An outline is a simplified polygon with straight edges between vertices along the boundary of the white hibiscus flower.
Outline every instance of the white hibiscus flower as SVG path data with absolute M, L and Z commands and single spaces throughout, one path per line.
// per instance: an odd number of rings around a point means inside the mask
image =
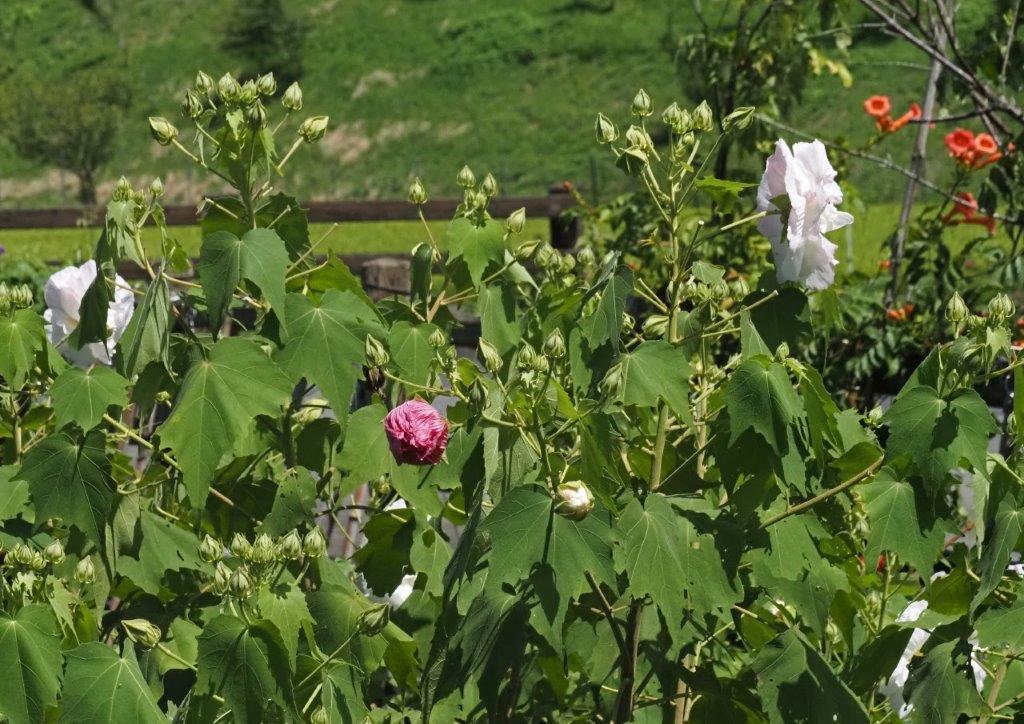
M 844 197 L 835 179 L 836 174 L 827 157 L 824 145 L 816 140 L 810 143 L 795 143 L 792 150 L 780 139 L 772 156 L 768 158 L 757 196 L 757 211 L 779 211 L 760 219 L 758 228 L 771 242 L 778 281 L 800 282 L 810 289 L 819 290 L 826 288 L 834 282 L 837 246 L 824 237 L 826 233 L 853 223 L 852 215 L 835 209 Z M 783 196 L 787 197 L 789 210 L 781 209 L 772 200 Z
M 126 281 L 118 275 L 115 280 L 114 298 L 109 306 L 107 318 L 108 338 L 105 345 L 102 341 L 88 344 L 76 350 L 66 341 L 79 324 L 79 311 L 83 297 L 96 276 L 96 264 L 92 259 L 79 266 L 68 266 L 54 273 L 45 284 L 44 296 L 47 306 L 44 316 L 48 338 L 54 344 L 64 357 L 74 364 L 83 368 L 96 364 L 111 365 L 111 352 L 128 325 L 134 309 L 134 296 Z

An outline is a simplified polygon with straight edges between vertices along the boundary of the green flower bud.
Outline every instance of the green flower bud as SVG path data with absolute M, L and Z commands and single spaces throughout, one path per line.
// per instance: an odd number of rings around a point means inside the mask
M 310 720 L 310 724 L 329 724 L 329 717 L 325 709 L 321 706 L 316 708 L 311 715 Z
M 214 89 L 214 82 L 211 76 L 202 71 L 199 71 L 196 76 L 194 84 L 195 89 L 199 94 L 208 95 Z
M 555 328 L 548 336 L 543 345 L 543 351 L 545 355 L 555 359 L 562 359 L 566 354 L 566 347 L 564 338 L 560 329 Z
M 265 533 L 261 533 L 255 538 L 249 558 L 252 563 L 257 566 L 269 566 L 277 560 L 278 554 L 278 550 L 273 540 Z
M 158 143 L 165 146 L 170 144 L 178 137 L 178 129 L 166 119 L 162 117 L 148 117 L 151 134 Z
M 244 535 L 240 533 L 235 533 L 230 543 L 229 547 L 233 555 L 240 558 L 247 558 L 250 554 L 252 549 L 252 545 Z
M 161 179 L 158 177 L 153 179 L 150 185 L 149 192 L 153 199 L 158 199 L 162 197 L 164 193 L 164 187 Z
M 776 359 L 781 362 L 789 358 L 790 354 L 790 349 L 788 344 L 784 341 L 780 343 L 776 349 L 775 354 Z
M 386 473 L 373 480 L 371 484 L 372 491 L 378 496 L 382 498 L 387 496 L 393 491 L 389 481 L 389 477 Z
M 237 80 L 229 73 L 225 73 L 217 82 L 218 93 L 223 101 L 230 103 L 235 101 L 241 96 L 241 87 Z
M 550 366 L 548 358 L 546 356 L 539 354 L 535 354 L 532 359 L 531 364 L 531 369 L 536 372 L 542 374 L 547 372 Z
M 621 364 L 616 364 L 609 369 L 600 383 L 600 387 L 603 393 L 610 398 L 617 398 L 621 393 L 624 384 L 623 375 Z
M 431 348 L 437 350 L 447 346 L 449 341 L 447 335 L 439 328 L 435 328 L 428 337 L 428 343 Z
M 1004 293 L 1001 293 L 991 299 L 988 305 L 989 314 L 993 321 L 1000 322 L 1010 318 L 1015 313 L 1015 306 L 1011 299 Z
M 562 515 L 574 520 L 582 520 L 594 508 L 594 496 L 586 485 L 581 481 L 571 481 L 559 485 L 556 491 L 556 510 Z
M 632 124 L 626 131 L 625 138 L 627 144 L 631 147 L 645 151 L 649 151 L 652 147 L 652 143 L 648 134 L 641 128 Z
M 303 549 L 302 541 L 297 531 L 293 529 L 280 540 L 278 547 L 282 556 L 289 560 L 293 560 L 297 559 L 302 555 Z
M 390 620 L 390 606 L 385 603 L 379 603 L 371 606 L 359 615 L 357 622 L 359 632 L 363 635 L 368 636 L 376 635 L 382 632 L 387 626 Z
M 867 423 L 872 427 L 879 427 L 884 419 L 884 412 L 880 406 L 876 406 L 867 413 L 866 418 Z
M 365 356 L 371 366 L 378 367 L 383 367 L 387 365 L 390 359 L 387 351 L 381 342 L 371 335 L 367 335 L 365 339 Z
M 223 549 L 220 543 L 215 539 L 209 535 L 205 535 L 199 546 L 199 555 L 200 559 L 207 563 L 214 563 L 222 558 Z
M 481 210 L 486 209 L 488 201 L 487 195 L 482 191 L 475 191 L 471 190 L 466 192 L 464 196 L 466 205 L 469 209 L 476 210 Z
M 609 144 L 617 140 L 619 135 L 618 131 L 614 123 L 603 114 L 599 113 L 595 125 L 595 132 L 598 142 L 602 144 Z
M 657 314 L 652 314 L 645 319 L 642 328 L 643 335 L 649 339 L 659 339 L 664 338 L 668 329 L 669 318 L 665 315 Z
M 481 183 L 480 190 L 486 195 L 488 199 L 495 197 L 498 192 L 498 185 L 494 176 L 490 173 L 488 173 Z
M 652 102 L 645 90 L 640 89 L 635 96 L 631 104 L 631 112 L 634 116 L 641 117 L 646 117 L 651 115 L 652 111 Z
M 414 179 L 409 188 L 408 194 L 408 198 L 410 202 L 418 206 L 424 204 L 427 200 L 427 193 L 425 188 L 418 177 Z
M 624 333 L 630 333 L 635 329 L 636 321 L 634 317 L 628 313 L 624 313 L 621 322 L 621 331 Z
M 256 83 L 257 90 L 261 95 L 270 96 L 274 94 L 277 88 L 276 81 L 273 73 L 269 72 L 259 77 Z
M 54 538 L 44 549 L 42 554 L 45 560 L 49 563 L 55 565 L 62 563 L 65 559 L 65 553 L 62 545 L 60 541 Z
M 183 115 L 188 118 L 194 119 L 200 116 L 205 108 L 198 94 L 189 88 L 186 92 L 181 108 Z
M 87 585 L 93 583 L 95 576 L 95 568 L 91 558 L 85 557 L 76 564 L 73 574 L 75 581 L 82 585 Z
M 527 216 L 524 208 L 522 207 L 513 211 L 508 217 L 505 223 L 505 229 L 508 234 L 517 234 L 522 232 L 525 227 Z
M 559 269 L 563 274 L 571 274 L 576 266 L 576 258 L 570 254 L 564 254 L 560 256 Z
M 503 360 L 497 349 L 482 337 L 478 341 L 478 357 L 485 368 L 493 374 L 497 374 L 503 367 Z
M 471 188 L 476 184 L 475 176 L 470 168 L 466 165 L 464 165 L 457 175 L 457 184 L 461 187 L 467 189 Z
M 47 561 L 39 551 L 34 551 L 31 558 L 30 565 L 33 570 L 37 572 L 43 571 L 47 565 Z
M 662 113 L 662 121 L 676 133 L 683 133 L 686 129 L 685 123 L 688 119 L 684 116 L 684 112 L 675 101 Z
M 711 287 L 712 297 L 717 300 L 724 300 L 729 294 L 729 287 L 727 282 L 723 279 L 718 279 Z
M 262 103 L 258 101 L 247 108 L 245 112 L 246 118 L 251 126 L 258 129 L 264 127 L 267 121 L 267 115 L 265 107 Z
M 538 267 L 542 269 L 547 269 L 555 265 L 560 263 L 559 254 L 549 245 L 545 244 L 535 253 L 535 261 Z
M 965 302 L 958 292 L 954 292 L 947 304 L 945 310 L 945 319 L 956 326 L 966 320 L 970 313 L 970 311 Z
M 245 598 L 252 592 L 253 584 L 251 577 L 244 566 L 235 570 L 231 575 L 228 581 L 227 588 L 228 592 L 233 596 L 237 598 Z
M 589 245 L 579 250 L 576 257 L 577 261 L 581 266 L 586 267 L 593 266 L 596 262 L 596 255 L 594 251 Z
M 222 595 L 227 592 L 232 574 L 231 569 L 222 561 L 218 561 L 215 568 L 212 588 L 215 594 Z
M 133 194 L 133 190 L 131 184 L 127 178 L 122 175 L 118 180 L 112 194 L 114 201 L 121 201 L 130 200 Z
M 713 113 L 706 100 L 701 102 L 693 112 L 691 121 L 694 130 L 707 132 L 714 129 L 714 122 Z
M 298 133 L 306 143 L 313 143 L 320 140 L 325 134 L 328 125 L 329 117 L 324 115 L 313 116 L 303 121 L 298 130 Z
M 319 527 L 314 527 L 303 537 L 303 554 L 309 558 L 318 558 L 322 556 L 326 553 L 327 545 L 324 536 Z
M 297 82 L 293 82 L 286 90 L 282 97 L 282 106 L 289 111 L 298 111 L 302 109 L 303 105 L 303 95 L 300 87 Z
M 523 243 L 516 248 L 515 253 L 516 260 L 522 261 L 527 261 L 532 258 L 538 249 L 543 243 L 540 239 L 535 239 Z
M 159 643 L 162 637 L 162 633 L 159 627 L 152 623 L 144 619 L 127 619 L 120 622 L 129 638 L 147 649 L 152 649 Z
M 750 126 L 754 118 L 755 108 L 751 106 L 743 106 L 737 108 L 729 114 L 723 120 L 723 128 L 725 132 L 729 132 L 733 130 L 743 130 Z
M 255 83 L 253 80 L 248 80 L 241 86 L 241 90 L 239 94 L 239 101 L 244 105 L 249 105 L 255 102 L 259 97 L 259 92 Z
M 517 368 L 524 371 L 527 370 L 532 369 L 534 360 L 536 356 L 535 350 L 528 344 L 524 344 L 518 351 L 516 362 Z

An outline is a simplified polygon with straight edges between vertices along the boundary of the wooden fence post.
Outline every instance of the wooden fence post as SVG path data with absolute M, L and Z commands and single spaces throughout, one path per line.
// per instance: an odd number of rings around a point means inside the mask
M 362 279 L 364 287 L 368 295 L 375 300 L 395 295 L 407 295 L 411 292 L 410 261 L 406 259 L 385 257 L 368 260 L 362 267 Z
M 570 249 L 574 247 L 579 236 L 580 223 L 578 216 L 564 217 L 557 211 L 572 205 L 567 188 L 562 184 L 557 184 L 549 187 L 549 197 L 552 202 L 549 216 L 551 245 L 557 249 Z

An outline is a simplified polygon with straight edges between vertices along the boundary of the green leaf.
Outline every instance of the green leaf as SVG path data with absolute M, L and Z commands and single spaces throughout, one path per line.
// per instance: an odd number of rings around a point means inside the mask
M 44 711 L 56 703 L 62 665 L 61 638 L 56 619 L 47 605 L 31 604 L 21 608 L 13 617 L 6 613 L 0 613 L 0 673 L 3 683 L 0 687 L 0 710 L 12 724 L 44 721 Z
M 75 423 L 83 430 L 89 430 L 96 426 L 110 407 L 124 408 L 128 403 L 127 391 L 128 381 L 111 369 L 103 366 L 95 366 L 86 371 L 76 367 L 68 368 L 55 379 L 50 390 L 56 415 L 56 427 L 61 428 L 71 423 Z
M 110 463 L 106 456 L 106 439 L 102 430 L 96 429 L 79 438 L 66 432 L 54 433 L 40 442 L 27 453 L 18 477 L 27 481 L 37 519 L 60 518 L 81 530 L 93 543 L 98 543 L 116 496 Z
M 192 531 L 177 525 L 145 509 L 140 515 L 141 541 L 136 557 L 122 556 L 117 561 L 117 572 L 127 576 L 144 591 L 155 595 L 160 593 L 165 574 L 171 571 L 186 570 L 197 571 L 207 567 L 198 556 L 199 540 Z
M 665 401 L 680 418 L 690 419 L 688 379 L 691 371 L 689 362 L 681 349 L 661 340 L 645 341 L 629 352 L 622 355 L 623 393 L 623 404 L 654 407 L 660 398 Z
M 20 467 L 14 464 L 10 465 L 0 466 L 0 521 L 5 521 L 21 515 L 31 523 L 33 519 L 29 507 L 30 496 L 27 481 L 16 478 Z
M 628 267 L 622 266 L 606 282 L 601 292 L 601 298 L 594 313 L 580 321 L 580 328 L 591 350 L 595 350 L 607 342 L 612 342 L 617 348 L 620 337 L 626 298 L 633 289 L 634 279 L 632 271 Z
M 36 354 L 45 347 L 45 333 L 43 321 L 39 315 L 31 309 L 22 309 L 9 316 L 0 315 L 0 373 L 12 389 L 20 389 L 24 384 L 28 374 L 33 367 Z
M 1018 599 L 1010 608 L 993 608 L 985 611 L 977 618 L 975 625 L 978 636 L 978 644 L 985 648 L 1010 648 L 1014 653 L 1024 650 L 1024 600 Z
M 806 294 L 800 289 L 793 287 L 787 287 L 779 290 L 777 296 L 760 304 L 748 312 L 750 317 L 760 336 L 769 349 L 773 351 L 784 341 L 794 350 L 799 349 L 801 340 L 812 332 L 810 321 L 810 311 Z M 743 301 L 743 306 L 747 307 L 764 299 L 772 292 L 764 289 L 751 293 Z
M 416 527 L 411 509 L 395 509 L 374 515 L 361 530 L 367 541 L 352 557 L 357 569 L 363 576 L 371 590 L 378 596 L 386 596 L 399 585 L 405 573 Z
M 168 720 L 160 709 L 140 669 L 130 644 L 126 649 L 126 655 L 123 659 L 110 647 L 98 642 L 90 642 L 77 647 L 66 654 L 67 666 L 62 697 L 61 722 L 91 724 L 98 722 L 129 722 L 143 724 L 164 724 Z
M 705 192 L 715 201 L 722 201 L 731 198 L 738 198 L 743 191 L 756 185 L 756 184 L 727 180 L 718 179 L 712 176 L 705 176 L 695 181 L 694 186 L 698 189 Z
M 163 276 L 159 276 L 149 284 L 145 295 L 134 311 L 129 324 L 118 342 L 115 363 L 120 372 L 129 377 L 142 370 L 148 363 L 159 360 L 166 364 L 168 352 L 170 328 L 169 311 L 170 306 L 167 282 Z
M 233 721 L 243 724 L 250 722 L 257 724 L 266 720 L 267 704 L 272 702 L 286 708 L 291 699 L 291 685 L 287 650 L 277 629 L 272 622 L 265 619 L 249 624 L 232 615 L 220 614 L 208 623 L 199 637 L 198 668 L 195 692 L 202 694 L 221 694 L 231 712 Z
M 414 383 L 424 385 L 429 381 L 431 363 L 434 357 L 434 351 L 428 341 L 429 336 L 439 328 L 432 324 L 414 324 L 402 320 L 392 326 L 388 341 L 392 361 L 400 368 L 402 378 Z
M 275 537 L 283 535 L 311 519 L 317 501 L 316 482 L 308 471 L 297 468 L 285 471 L 278 480 L 273 503 L 270 511 L 259 526 L 259 530 Z
M 905 455 L 917 471 L 935 488 L 944 483 L 948 472 L 965 460 L 977 470 L 983 470 L 989 440 L 998 428 L 984 401 L 974 390 L 960 390 L 948 401 L 942 398 L 933 387 L 922 385 L 900 394 L 884 417 L 891 427 L 887 448 L 887 458 L 891 461 Z
M 912 707 L 908 721 L 925 723 L 958 721 L 962 714 L 975 715 L 985 706 L 975 686 L 971 664 L 972 646 L 964 639 L 955 639 L 935 646 L 926 652 L 922 660 L 912 666 L 904 692 L 908 702 Z
M 449 258 L 453 260 L 461 258 L 465 263 L 474 284 L 479 287 L 485 274 L 501 265 L 504 259 L 505 253 L 502 224 L 494 219 L 489 219 L 480 227 L 467 218 L 461 217 L 452 221 L 446 233 L 446 241 L 449 252 Z
M 327 290 L 317 304 L 300 294 L 288 294 L 285 315 L 289 332 L 289 341 L 276 359 L 294 382 L 304 377 L 322 390 L 339 420 L 344 421 L 347 416 L 356 382 L 361 377 L 365 356 L 365 337 L 369 333 L 382 340 L 386 337 L 375 313 L 350 292 Z
M 477 299 L 477 310 L 480 317 L 481 336 L 495 347 L 501 355 L 505 355 L 517 346 L 522 336 L 522 332 L 516 306 L 517 292 L 513 285 L 494 283 L 481 289 Z
M 878 472 L 871 482 L 862 486 L 861 491 L 866 501 L 870 524 L 867 549 L 865 556 L 867 561 L 875 561 L 883 551 L 895 553 L 907 561 L 919 572 L 929 572 L 942 548 L 944 533 L 942 528 L 933 524 L 934 516 L 931 503 L 908 482 L 894 478 L 892 470 L 887 467 Z
M 280 319 L 284 309 L 285 299 L 285 273 L 289 263 L 288 252 L 282 239 L 271 229 L 260 228 L 248 231 L 241 239 L 233 233 L 225 230 L 213 232 L 203 237 L 197 268 L 207 300 L 212 329 L 216 330 L 228 309 L 234 292 L 240 281 L 245 279 L 258 286 Z
M 742 597 L 726 576 L 713 536 L 698 534 L 692 523 L 677 512 L 666 497 L 660 494 L 650 494 L 642 504 L 635 498 L 626 505 L 616 526 L 621 543 L 615 550 L 616 565 L 629 579 L 628 591 L 637 601 L 649 595 L 661 611 L 671 629 L 681 620 L 684 611 L 691 611 L 698 617 L 725 612 Z
M 304 625 L 314 623 L 308 608 L 304 593 L 297 585 L 280 582 L 270 586 L 261 588 L 257 600 L 261 617 L 274 622 L 280 632 L 282 641 L 288 653 L 290 665 L 294 668 L 297 654 L 299 633 Z
M 1003 499 L 995 516 L 994 529 L 988 533 L 984 542 L 980 564 L 980 577 L 979 588 L 972 601 L 971 608 L 972 613 L 999 584 L 1002 580 L 1017 544 L 1024 530 L 1024 510 L 1017 509 L 1011 496 Z
M 207 359 L 195 362 L 186 376 L 170 416 L 158 430 L 162 445 L 171 449 L 184 475 L 185 486 L 194 505 L 201 506 L 205 503 L 210 483 L 221 461 L 232 453 L 236 443 L 244 439 L 254 427 L 257 415 L 277 416 L 288 401 L 293 387 L 276 364 L 252 340 L 241 338 L 227 338 L 217 342 L 210 351 Z
M 794 390 L 784 365 L 763 358 L 752 358 L 743 362 L 728 380 L 725 392 L 725 398 L 730 424 L 730 445 L 734 444 L 748 429 L 756 432 L 782 456 L 788 449 L 787 427 L 796 421 L 802 410 L 802 403 Z
M 786 630 L 768 643 L 757 655 L 751 665 L 757 680 L 757 690 L 769 719 L 774 724 L 787 724 L 791 722 L 841 722 L 845 724 L 868 721 L 868 716 L 861 703 L 817 651 L 793 630 Z M 936 721 L 953 721 L 947 718 Z

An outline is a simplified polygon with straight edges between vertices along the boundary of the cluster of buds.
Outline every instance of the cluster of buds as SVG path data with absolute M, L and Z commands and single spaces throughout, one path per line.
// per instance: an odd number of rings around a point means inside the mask
M 285 565 L 302 557 L 313 559 L 323 556 L 326 552 L 326 541 L 319 528 L 315 527 L 303 536 L 294 529 L 275 540 L 265 533 L 259 533 L 252 542 L 239 532 L 234 535 L 226 553 L 223 545 L 211 536 L 205 536 L 199 547 L 199 556 L 204 562 L 215 563 L 212 589 L 220 595 L 228 594 L 241 599 L 250 595 L 255 584 L 266 579 L 277 564 Z M 241 565 L 233 570 L 222 560 L 228 553 L 241 561 Z
M 881 134 L 890 134 L 896 132 L 911 122 L 920 120 L 922 115 L 920 105 L 915 102 L 911 103 L 907 111 L 894 120 L 891 116 L 892 105 L 889 97 L 884 95 L 873 95 L 864 101 L 864 108 L 868 115 L 875 119 L 876 126 Z
M 1005 155 L 994 138 L 988 133 L 975 134 L 970 130 L 958 127 L 945 136 L 944 143 L 951 157 L 964 167 L 972 169 L 982 168 L 1001 159 Z M 1012 143 L 1007 145 L 1005 153 L 1013 152 L 1014 148 Z
M 915 309 L 915 304 L 908 302 L 901 306 L 892 308 L 886 310 L 886 318 L 890 321 L 897 323 L 901 323 L 907 321 L 913 313 Z
M 12 547 L 7 553 L 4 560 L 4 564 L 8 567 L 26 569 L 39 573 L 46 569 L 48 562 L 41 551 L 35 550 L 27 545 L 19 542 Z
M 31 288 L 27 285 L 23 284 L 19 285 L 10 285 L 0 282 L 0 314 L 7 314 L 15 310 L 27 308 L 33 305 L 33 294 Z
M 996 228 L 996 221 L 992 216 L 979 213 L 979 203 L 971 192 L 964 192 L 957 195 L 954 201 L 953 208 L 942 217 L 942 222 L 947 225 L 974 224 L 983 226 L 990 235 L 994 235 Z
M 427 338 L 428 345 L 434 350 L 434 356 L 435 362 L 439 369 L 450 375 L 454 375 L 456 369 L 458 358 L 458 354 L 448 335 L 440 328 L 435 328 Z
M 459 212 L 468 217 L 483 218 L 490 200 L 496 196 L 499 190 L 497 181 L 491 173 L 487 173 L 483 180 L 478 183 L 475 175 L 468 165 L 464 165 L 458 173 L 456 179 L 457 183 L 463 190 L 463 201 L 459 208 Z

